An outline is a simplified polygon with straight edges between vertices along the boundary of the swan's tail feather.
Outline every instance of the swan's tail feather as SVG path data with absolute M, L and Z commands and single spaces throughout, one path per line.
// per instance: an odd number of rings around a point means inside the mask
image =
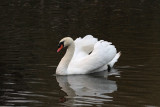
M 109 65 L 112 69 L 113 66 L 118 60 L 121 55 L 121 52 L 118 52 L 115 56 L 107 65 Z

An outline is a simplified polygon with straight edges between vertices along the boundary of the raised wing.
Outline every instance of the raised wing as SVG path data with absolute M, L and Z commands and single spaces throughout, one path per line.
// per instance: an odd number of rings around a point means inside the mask
M 79 60 L 87 55 L 91 52 L 93 51 L 94 47 L 94 46 L 98 41 L 98 39 L 93 37 L 92 35 L 87 35 L 83 38 L 80 37 L 78 38 L 74 41 L 75 43 L 75 50 L 74 55 L 72 59 L 73 60 Z
M 83 74 L 90 73 L 96 69 L 97 69 L 105 65 L 111 61 L 115 56 L 117 52 L 115 46 L 110 44 L 112 43 L 110 42 L 109 42 L 101 40 L 102 41 L 98 41 L 94 46 L 93 52 L 89 55 L 84 56 L 82 57 L 78 60 L 74 60 L 70 65 L 68 68 L 69 73 L 72 74 L 74 71 L 74 74 Z

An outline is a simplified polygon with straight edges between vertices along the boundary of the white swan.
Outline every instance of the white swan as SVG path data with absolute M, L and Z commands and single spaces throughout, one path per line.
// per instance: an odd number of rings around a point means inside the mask
M 78 38 L 74 41 L 71 37 L 66 37 L 61 40 L 60 41 L 59 43 L 57 52 L 58 52 L 64 47 L 68 47 L 68 48 L 65 55 L 64 56 L 61 60 L 56 70 L 56 74 L 61 75 L 80 74 L 86 74 L 96 72 L 103 71 L 108 69 L 108 65 L 109 67 L 113 67 L 114 63 L 117 62 L 118 58 L 120 57 L 121 53 L 117 53 L 116 49 L 114 45 L 110 45 L 113 43 L 102 40 L 98 41 L 98 39 L 93 37 L 92 35 L 87 35 L 83 38 Z

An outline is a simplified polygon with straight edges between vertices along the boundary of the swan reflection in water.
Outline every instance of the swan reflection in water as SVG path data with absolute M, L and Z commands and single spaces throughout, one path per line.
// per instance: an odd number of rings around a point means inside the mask
M 117 90 L 117 86 L 115 81 L 109 80 L 107 80 L 108 75 L 119 75 L 119 71 L 118 73 L 117 69 L 112 69 L 111 72 L 108 73 L 108 71 L 101 72 L 88 75 L 77 75 L 59 76 L 57 74 L 56 78 L 59 85 L 62 89 L 61 90 L 65 92 L 67 95 L 65 99 L 65 97 L 60 99 L 60 102 L 64 102 L 63 104 L 67 106 L 77 106 L 75 105 L 88 106 L 94 104 L 99 105 L 103 104 L 104 101 L 112 101 L 112 97 L 107 95 L 107 93 L 112 93 Z M 67 97 L 67 101 L 66 99 Z

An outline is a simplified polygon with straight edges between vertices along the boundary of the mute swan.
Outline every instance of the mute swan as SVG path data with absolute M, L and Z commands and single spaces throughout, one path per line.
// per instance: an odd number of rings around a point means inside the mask
M 98 41 L 98 39 L 93 37 L 92 35 L 87 35 L 83 38 L 78 38 L 74 41 L 71 37 L 66 37 L 61 40 L 60 41 L 59 43 L 57 52 L 59 52 L 62 48 L 67 47 L 67 49 L 66 53 L 62 59 L 61 60 L 56 70 L 56 74 L 61 75 L 80 74 L 87 74 L 95 72 L 103 71 L 108 69 L 108 67 L 113 67 L 114 63 L 117 62 L 117 61 L 121 54 L 120 51 L 118 54 L 114 45 L 110 45 L 113 43 L 102 40 Z

